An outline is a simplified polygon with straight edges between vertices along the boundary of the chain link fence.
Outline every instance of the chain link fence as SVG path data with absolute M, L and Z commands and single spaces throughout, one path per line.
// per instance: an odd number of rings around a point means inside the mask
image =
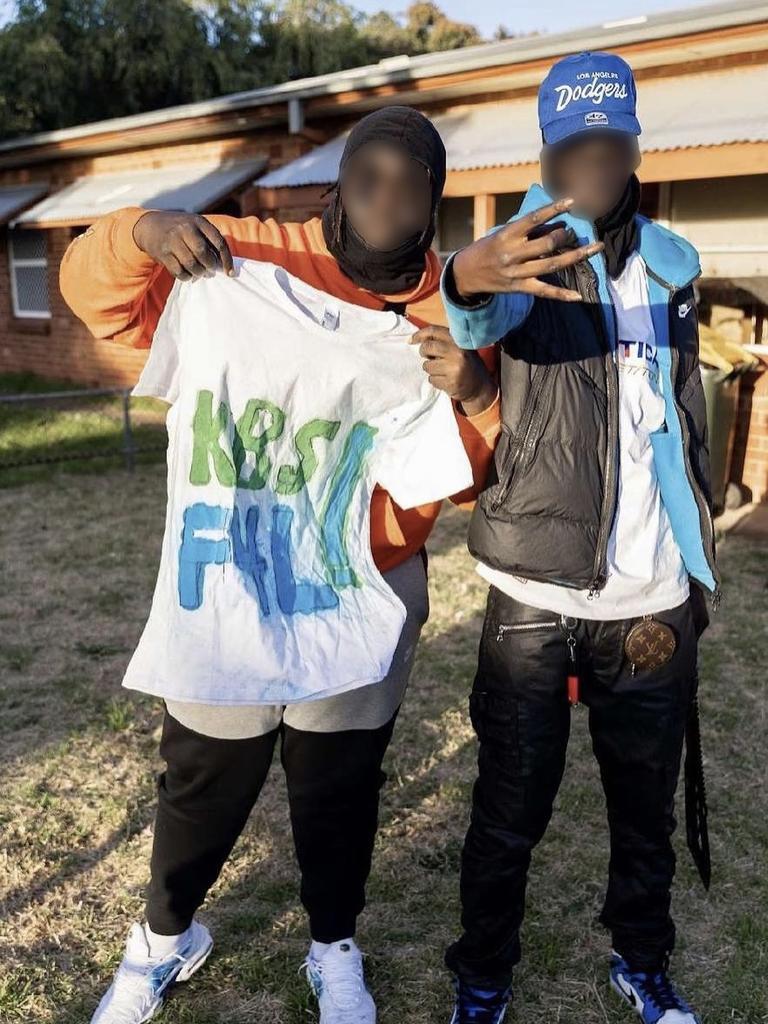
M 0 394 L 0 485 L 22 482 L 45 474 L 46 468 L 56 464 L 66 464 L 74 470 L 108 462 L 132 471 L 137 462 L 158 461 L 164 456 L 167 444 L 165 421 L 168 406 L 156 399 L 132 397 L 129 388 L 100 388 L 83 390 L 51 390 Z

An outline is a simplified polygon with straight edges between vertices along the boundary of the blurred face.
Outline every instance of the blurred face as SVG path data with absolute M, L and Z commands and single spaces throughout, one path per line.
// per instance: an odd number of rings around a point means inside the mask
M 383 142 L 369 142 L 360 147 L 346 163 L 341 181 L 341 198 L 343 207 L 350 224 L 371 248 L 381 251 L 388 251 L 396 248 L 408 238 L 424 230 L 431 220 L 432 194 L 430 176 L 424 165 L 412 159 L 399 147 Z
M 556 198 L 569 196 L 574 198 L 573 212 L 592 221 L 606 214 L 618 203 L 637 164 L 637 153 L 634 137 L 618 132 L 591 132 L 556 145 L 549 154 L 549 179 Z

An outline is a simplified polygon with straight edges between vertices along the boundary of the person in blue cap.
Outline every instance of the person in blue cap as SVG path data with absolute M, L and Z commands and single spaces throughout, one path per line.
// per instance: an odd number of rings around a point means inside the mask
M 707 888 L 710 869 L 697 708 L 697 644 L 708 621 L 706 593 L 717 608 L 720 578 L 715 558 L 704 399 L 698 361 L 698 332 L 693 283 L 700 272 L 698 254 L 684 239 L 640 214 L 639 152 L 635 81 L 627 63 L 613 54 L 584 52 L 556 62 L 539 91 L 542 182 L 530 189 L 516 218 L 449 258 L 441 284 L 453 337 L 460 348 L 475 349 L 499 343 L 502 432 L 493 472 L 474 509 L 467 542 L 490 588 L 469 712 L 479 740 L 479 769 L 461 871 L 462 934 L 445 955 L 457 983 L 453 1024 L 499 1024 L 512 996 L 512 969 L 519 959 L 527 877 L 533 850 L 544 834 L 564 770 L 571 707 L 584 703 L 607 804 L 611 849 L 607 893 L 598 919 L 611 931 L 610 982 L 646 1024 L 700 1024 L 668 976 L 676 929 L 669 910 L 676 857 L 670 840 L 676 826 L 674 801 L 684 745 L 688 844 Z M 564 247 L 600 244 L 587 260 L 565 268 L 553 262 Z M 519 256 L 534 236 L 549 243 L 535 270 Z M 536 212 L 556 200 L 564 205 L 560 221 L 536 224 Z M 557 297 L 537 291 L 531 280 L 560 289 Z

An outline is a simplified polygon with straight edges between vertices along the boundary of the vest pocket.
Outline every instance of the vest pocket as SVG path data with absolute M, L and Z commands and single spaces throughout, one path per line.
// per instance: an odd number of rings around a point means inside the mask
M 540 436 L 542 415 L 544 408 L 543 398 L 547 391 L 547 385 L 552 378 L 553 364 L 539 364 L 536 368 L 516 432 L 508 434 L 508 446 L 503 459 L 497 485 L 481 495 L 480 503 L 484 511 L 496 512 L 507 498 L 532 456 Z

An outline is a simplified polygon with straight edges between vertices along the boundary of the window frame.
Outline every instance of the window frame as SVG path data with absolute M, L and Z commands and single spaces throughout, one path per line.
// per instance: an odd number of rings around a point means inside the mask
M 30 320 L 50 320 L 52 315 L 50 307 L 50 291 L 48 287 L 47 274 L 49 264 L 48 251 L 48 238 L 43 229 L 8 228 L 6 241 L 7 249 L 12 312 L 15 318 Z M 42 267 L 46 269 L 46 288 L 48 292 L 49 308 L 43 311 L 22 310 L 19 305 L 16 276 L 16 267 Z M 14 232 L 25 230 L 36 230 L 44 234 L 46 250 L 45 256 L 33 258 L 19 258 L 15 256 L 13 244 Z

